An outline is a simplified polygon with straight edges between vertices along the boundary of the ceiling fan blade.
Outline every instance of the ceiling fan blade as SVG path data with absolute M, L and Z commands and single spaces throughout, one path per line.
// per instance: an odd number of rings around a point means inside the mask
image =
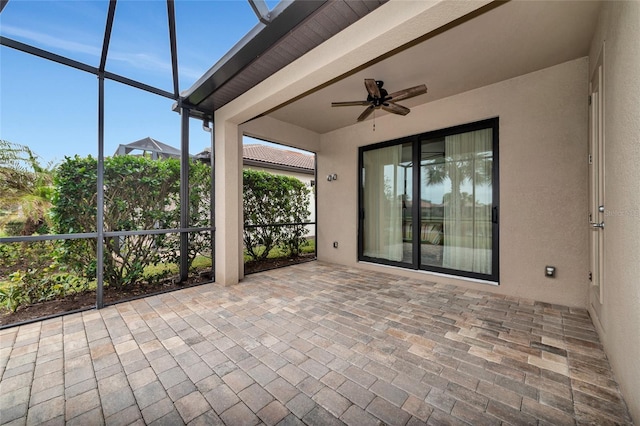
M 372 97 L 379 98 L 381 97 L 380 91 L 375 79 L 365 79 L 365 86 L 368 92 Z
M 346 101 L 344 102 L 332 102 L 331 105 L 332 107 L 349 106 L 366 106 L 370 104 L 370 102 L 366 101 Z
M 358 122 L 365 120 L 375 109 L 376 108 L 372 105 L 371 105 L 366 109 L 364 111 L 357 119 Z
M 402 115 L 407 115 L 410 111 L 410 109 L 400 105 L 398 105 L 392 102 L 389 102 L 382 105 L 382 109 L 389 112 Z
M 427 88 L 425 84 L 398 91 L 388 95 L 386 99 L 391 100 L 395 102 L 406 99 L 426 93 L 427 93 Z

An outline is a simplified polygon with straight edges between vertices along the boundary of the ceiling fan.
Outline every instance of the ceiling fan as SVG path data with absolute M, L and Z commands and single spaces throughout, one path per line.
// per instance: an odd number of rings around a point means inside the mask
M 380 80 L 370 79 L 365 79 L 365 86 L 368 92 L 367 99 L 363 101 L 332 102 L 332 107 L 351 106 L 365 106 L 367 107 L 361 115 L 357 119 L 358 122 L 365 120 L 376 109 L 381 109 L 395 114 L 406 115 L 410 112 L 410 109 L 395 103 L 395 102 L 423 94 L 427 92 L 427 88 L 424 84 L 395 92 L 390 94 L 383 88 L 384 82 Z

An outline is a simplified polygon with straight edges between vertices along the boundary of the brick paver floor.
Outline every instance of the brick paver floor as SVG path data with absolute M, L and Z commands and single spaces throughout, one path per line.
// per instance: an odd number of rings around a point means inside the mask
M 0 331 L 0 419 L 3 424 L 111 424 L 346 425 L 483 424 L 631 424 L 631 420 L 587 311 L 457 288 L 430 282 L 312 262 L 247 277 L 239 286 L 206 285 Z

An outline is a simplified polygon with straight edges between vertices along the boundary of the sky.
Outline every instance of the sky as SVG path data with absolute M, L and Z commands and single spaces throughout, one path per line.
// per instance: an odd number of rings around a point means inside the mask
M 29 146 L 40 158 L 43 165 L 62 162 L 65 156 L 98 156 L 97 139 L 98 79 L 94 75 L 39 58 L 4 46 L 0 46 L 0 139 Z M 38 1 L 28 0 L 10 0 L 0 15 L 0 35 L 97 67 L 100 60 L 109 0 Z M 175 0 L 177 43 L 180 92 L 185 91 L 259 22 L 247 0 Z M 166 0 L 118 0 L 117 4 L 106 66 L 106 70 L 167 91 L 173 92 Z M 113 155 L 119 145 L 150 137 L 175 147 L 180 146 L 180 116 L 171 110 L 173 100 L 149 93 L 113 81 L 105 80 L 105 156 Z M 196 154 L 210 145 L 210 134 L 203 131 L 201 121 L 191 120 L 190 135 L 190 154 Z M 267 4 L 272 10 L 279 1 L 268 0 Z

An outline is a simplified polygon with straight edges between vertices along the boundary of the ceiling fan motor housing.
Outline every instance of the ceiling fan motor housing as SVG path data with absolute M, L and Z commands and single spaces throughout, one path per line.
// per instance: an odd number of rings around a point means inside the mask
M 385 89 L 383 89 L 384 82 L 380 80 L 376 80 L 376 84 L 378 88 L 379 94 L 380 92 L 380 97 L 369 94 L 368 93 L 367 100 L 367 101 L 372 103 L 374 107 L 381 107 L 387 99 L 388 93 Z

